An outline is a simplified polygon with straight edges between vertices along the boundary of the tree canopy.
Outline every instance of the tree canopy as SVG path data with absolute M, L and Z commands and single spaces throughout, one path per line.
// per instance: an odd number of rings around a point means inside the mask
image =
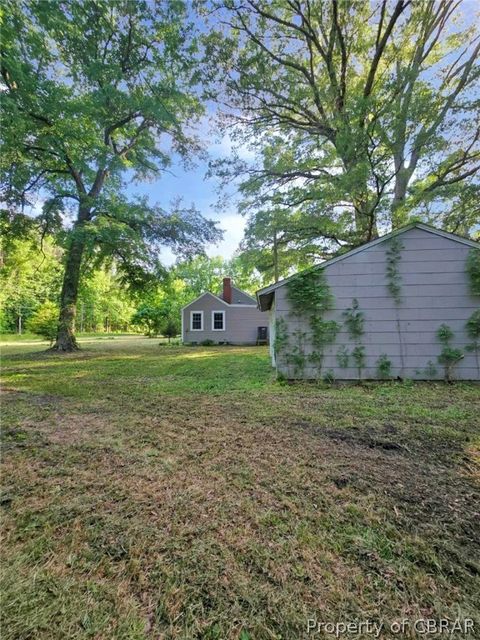
M 213 222 L 204 219 L 193 207 L 184 208 L 178 200 L 168 212 L 164 206 L 149 206 L 145 200 L 129 201 L 125 195 L 126 178 L 145 179 L 167 168 L 172 152 L 189 159 L 198 149 L 198 143 L 187 131 L 187 124 L 199 117 L 203 108 L 198 90 L 198 60 L 195 36 L 184 2 L 157 2 L 122 0 L 112 3 L 101 0 L 45 2 L 7 1 L 3 15 L 1 57 L 3 141 L 1 175 L 3 197 L 10 209 L 19 211 L 36 196 L 45 201 L 40 216 L 44 231 L 63 230 L 66 253 L 56 348 L 66 351 L 75 348 L 74 325 L 82 265 L 90 259 L 98 263 L 113 256 L 129 284 L 140 285 L 147 276 L 155 276 L 159 245 L 167 245 L 188 256 L 201 251 L 205 242 L 215 241 L 220 235 Z
M 215 63 L 222 66 L 225 97 L 223 101 L 223 122 L 234 129 L 238 145 L 246 145 L 257 153 L 256 163 L 228 162 L 216 168 L 224 178 L 243 170 L 244 179 L 241 187 L 245 209 L 264 218 L 266 211 L 288 210 L 293 218 L 302 217 L 305 230 L 311 229 L 319 241 L 326 240 L 333 250 L 367 241 L 384 230 L 400 226 L 415 216 L 457 232 L 468 234 L 479 217 L 480 130 L 478 125 L 479 27 L 470 4 L 459 0 L 373 0 L 369 2 L 325 0 L 219 0 L 215 5 L 209 42 Z M 312 234 L 308 230 L 302 237 L 307 243 Z

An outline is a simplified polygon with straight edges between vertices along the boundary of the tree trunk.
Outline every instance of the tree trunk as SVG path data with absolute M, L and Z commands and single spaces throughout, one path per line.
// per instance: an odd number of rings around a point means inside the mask
M 404 169 L 400 169 L 397 173 L 395 180 L 394 195 L 392 203 L 392 228 L 396 229 L 404 225 L 408 222 L 408 212 L 405 210 L 404 205 L 406 197 L 407 188 L 410 177 L 409 172 Z
M 76 237 L 75 230 L 77 232 L 81 223 L 77 222 L 73 230 L 73 236 L 67 251 L 64 276 L 60 301 L 60 311 L 58 328 L 56 341 L 51 350 L 62 352 L 70 352 L 79 349 L 74 333 L 75 327 L 76 306 L 77 302 L 80 276 L 81 263 L 85 246 L 83 239 Z M 80 214 L 79 219 L 83 218 Z
M 279 275 L 278 254 L 277 234 L 275 230 L 273 238 L 273 249 L 274 277 L 274 281 L 275 283 L 279 281 Z

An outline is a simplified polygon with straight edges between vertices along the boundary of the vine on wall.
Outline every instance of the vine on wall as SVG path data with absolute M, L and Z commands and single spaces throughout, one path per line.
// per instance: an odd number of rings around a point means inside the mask
M 387 354 L 381 354 L 377 360 L 376 365 L 376 369 L 378 377 L 385 379 L 392 379 L 392 361 L 388 358 Z
M 469 338 L 473 341 L 466 346 L 466 350 L 475 354 L 477 365 L 477 369 L 480 376 L 480 309 L 474 312 L 470 317 L 467 322 L 465 326 L 466 333 Z
M 287 331 L 287 324 L 284 318 L 280 317 L 275 319 L 275 327 L 274 350 L 274 355 L 275 359 L 285 351 L 288 346 L 289 339 Z
M 480 249 L 472 248 L 469 252 L 466 262 L 466 271 L 469 277 L 470 285 L 470 289 L 473 295 L 480 296 Z
M 396 322 L 396 326 L 400 350 L 401 369 L 404 370 L 404 356 L 403 339 L 398 311 L 402 301 L 402 278 L 399 269 L 401 258 L 401 253 L 404 248 L 404 244 L 398 237 L 394 237 L 389 241 L 386 252 L 386 272 L 387 288 L 395 304 Z
M 338 364 L 340 368 L 348 368 L 350 355 L 349 354 L 348 350 L 345 345 L 341 346 L 337 352 L 336 356 Z
M 308 357 L 308 361 L 315 365 L 321 374 L 326 346 L 334 342 L 340 326 L 333 320 L 323 320 L 324 313 L 332 308 L 334 299 L 323 271 L 316 269 L 301 274 L 287 284 L 287 294 L 291 307 L 291 315 L 298 316 L 308 319 L 311 331 L 312 352 Z M 305 347 L 306 334 L 299 337 L 297 331 L 297 342 L 287 357 L 287 361 L 294 366 L 295 375 L 303 371 L 306 364 Z
M 355 363 L 357 370 L 359 379 L 362 379 L 362 371 L 365 366 L 365 348 L 361 343 L 361 339 L 364 333 L 364 313 L 360 310 L 358 301 L 355 297 L 352 301 L 352 306 L 344 311 L 342 315 L 345 319 L 345 324 L 349 334 L 356 344 L 355 348 L 352 351 L 351 355 Z M 340 357 L 345 358 L 345 353 L 342 353 Z M 337 360 L 339 356 L 337 352 Z M 347 356 L 347 364 L 348 362 L 348 354 Z
M 438 362 L 444 366 L 444 377 L 447 382 L 452 381 L 453 369 L 464 356 L 463 352 L 460 349 L 452 347 L 451 342 L 453 340 L 454 334 L 451 328 L 447 324 L 442 324 L 438 329 L 436 335 L 438 340 L 443 346 L 442 350 L 438 358 Z
M 402 279 L 399 270 L 399 264 L 401 260 L 401 253 L 404 248 L 402 241 L 398 237 L 394 237 L 389 241 L 386 253 L 386 259 L 387 265 L 386 270 L 387 288 L 396 305 L 401 305 L 401 287 Z

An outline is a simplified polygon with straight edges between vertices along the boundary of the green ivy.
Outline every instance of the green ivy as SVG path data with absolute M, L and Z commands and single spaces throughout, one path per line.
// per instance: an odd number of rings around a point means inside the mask
M 297 276 L 287 284 L 287 295 L 292 307 L 292 314 L 301 316 L 308 315 L 321 315 L 326 311 L 332 308 L 334 299 L 332 295 L 323 270 L 318 269 L 308 271 Z
M 480 308 L 472 314 L 466 323 L 465 327 L 467 336 L 473 341 L 465 347 L 467 351 L 475 353 L 477 364 L 477 368 L 480 375 Z
M 344 368 L 348 368 L 350 355 L 346 346 L 342 346 L 337 352 L 336 356 L 339 367 Z
M 376 362 L 376 369 L 378 377 L 382 379 L 392 379 L 392 361 L 388 358 L 387 354 L 381 354 Z
M 386 253 L 387 265 L 386 270 L 387 288 L 395 302 L 396 306 L 401 304 L 401 285 L 402 279 L 398 268 L 401 258 L 401 253 L 404 248 L 402 241 L 398 237 L 394 237 L 389 241 Z
M 476 296 L 480 296 L 480 249 L 472 248 L 469 252 L 466 263 L 466 271 L 469 277 L 471 293 Z
M 357 345 L 352 351 L 352 357 L 356 365 L 359 379 L 363 378 L 362 377 L 362 371 L 365 366 L 365 349 L 363 345 Z
M 325 347 L 334 342 L 340 326 L 334 320 L 328 321 L 323 320 L 324 313 L 332 308 L 334 299 L 323 271 L 319 269 L 314 269 L 297 276 L 287 284 L 287 294 L 292 310 L 292 315 L 308 318 L 311 330 L 311 337 L 313 352 L 309 355 L 308 360 L 316 365 L 321 373 L 324 356 Z M 288 357 L 289 362 L 293 364 L 296 375 L 304 369 L 305 363 L 304 349 L 298 346 L 293 348 Z
M 364 333 L 364 316 L 363 312 L 359 310 L 359 302 L 355 297 L 352 301 L 352 306 L 344 311 L 342 315 L 344 316 L 346 325 L 349 333 L 352 338 L 356 340 L 361 337 Z
M 305 347 L 306 333 L 299 330 L 292 334 L 296 341 L 296 343 L 287 355 L 287 363 L 293 366 L 295 375 L 299 375 L 302 374 L 305 368 L 307 360 L 305 353 Z
M 275 323 L 274 353 L 275 359 L 283 352 L 288 345 L 288 341 L 289 339 L 287 331 L 287 324 L 284 318 L 276 318 Z
M 328 384 L 333 384 L 335 381 L 335 376 L 333 370 L 332 371 L 331 369 L 326 372 L 325 373 L 323 377 L 323 381 Z
M 438 329 L 436 335 L 438 340 L 443 346 L 442 350 L 438 358 L 438 362 L 444 366 L 444 377 L 447 382 L 452 380 L 453 369 L 464 356 L 463 352 L 459 349 L 451 346 L 451 342 L 454 338 L 454 334 L 451 328 L 447 324 L 442 324 Z
M 426 365 L 425 369 L 417 369 L 415 373 L 416 373 L 417 376 L 423 376 L 423 375 L 428 379 L 432 379 L 437 377 L 438 373 L 438 371 L 434 363 L 430 360 L 429 360 Z

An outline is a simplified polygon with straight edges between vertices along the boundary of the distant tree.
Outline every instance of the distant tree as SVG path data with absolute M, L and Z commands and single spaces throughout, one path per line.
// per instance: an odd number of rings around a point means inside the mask
M 147 336 L 152 337 L 160 334 L 164 323 L 164 315 L 162 312 L 161 306 L 152 299 L 151 299 L 140 304 L 131 319 L 131 323 L 142 328 Z
M 183 282 L 185 291 L 184 292 L 185 299 L 189 298 L 193 299 L 206 291 L 217 292 L 221 291 L 222 280 L 224 276 L 231 275 L 227 273 L 227 262 L 221 257 L 198 256 L 187 260 L 183 260 L 174 265 L 169 277 L 173 280 L 177 279 Z
M 37 309 L 29 319 L 27 325 L 27 329 L 31 332 L 40 336 L 53 343 L 56 337 L 57 330 L 58 310 L 58 306 L 51 302 L 45 302 Z
M 171 339 L 177 337 L 181 331 L 181 312 L 175 300 L 166 299 L 161 307 L 161 312 L 162 318 L 160 331 L 162 336 L 167 337 L 169 344 Z
M 124 177 L 142 179 L 166 169 L 172 152 L 188 160 L 198 149 L 198 142 L 186 134 L 184 124 L 194 122 L 203 112 L 195 87 L 199 78 L 198 56 L 186 5 L 179 0 L 152 3 L 145 0 L 31 2 L 27 0 L 5 0 L 3 7 L 1 59 L 2 125 L 1 174 L 3 197 L 10 211 L 18 211 L 36 195 L 45 200 L 41 219 L 46 230 L 63 228 L 65 256 L 56 349 L 63 352 L 77 349 L 74 328 L 81 273 L 85 262 L 94 258 L 97 264 L 114 256 L 122 275 L 133 287 L 155 278 L 160 245 L 171 246 L 177 253 L 189 256 L 200 252 L 205 242 L 215 241 L 220 236 L 213 223 L 203 218 L 194 208 L 185 209 L 177 200 L 169 213 L 142 200 L 131 202 L 124 197 Z
M 29 318 L 44 301 L 57 302 L 61 286 L 62 252 L 55 244 L 51 236 L 44 237 L 42 242 L 40 234 L 32 219 L 20 216 L 10 217 L 5 210 L 0 216 L 0 332 L 22 332 Z

